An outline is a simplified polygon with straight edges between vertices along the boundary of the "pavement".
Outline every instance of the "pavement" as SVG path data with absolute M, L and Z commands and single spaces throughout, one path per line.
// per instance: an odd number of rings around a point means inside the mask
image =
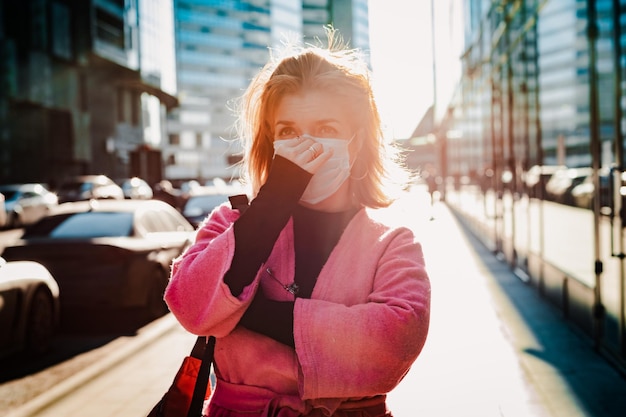
M 388 396 L 388 405 L 395 417 L 497 417 L 578 417 L 623 417 L 626 409 L 626 378 L 604 358 L 595 352 L 591 340 L 563 319 L 559 312 L 539 296 L 536 290 L 525 283 L 468 233 L 445 204 L 436 202 L 432 207 L 420 196 L 413 201 L 407 201 L 401 208 L 422 243 L 432 284 L 432 303 L 430 332 L 424 350 L 402 382 Z M 114 417 L 144 417 L 169 386 L 182 359 L 190 350 L 195 338 L 180 327 L 169 314 L 139 330 L 137 336 L 126 339 L 104 359 L 93 364 L 26 404 L 10 412 L 6 417 Z

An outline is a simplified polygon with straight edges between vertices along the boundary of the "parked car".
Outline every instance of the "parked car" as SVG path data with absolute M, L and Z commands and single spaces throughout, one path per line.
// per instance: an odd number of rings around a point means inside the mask
M 58 205 L 58 198 L 56 194 L 47 189 L 45 185 L 38 183 L 28 183 L 24 184 L 18 184 L 0 185 L 0 191 L 5 197 L 6 226 L 15 228 L 35 222 L 47 214 L 50 209 Z
M 168 280 L 172 260 L 183 252 L 190 244 L 194 236 L 194 228 L 177 210 L 162 201 L 152 200 L 91 200 L 86 202 L 74 202 L 61 205 L 52 213 L 31 226 L 26 227 L 23 236 L 13 244 L 6 247 L 2 256 L 9 260 L 22 260 L 27 259 L 39 262 L 47 267 L 56 279 L 63 295 L 61 308 L 63 318 L 67 314 L 83 314 L 94 311 L 131 313 L 133 317 L 149 320 L 164 315 L 167 311 L 162 295 Z
M 546 199 L 568 205 L 575 205 L 574 199 L 571 193 L 572 189 L 583 182 L 586 178 L 592 174 L 592 167 L 581 167 L 579 168 L 562 168 L 557 170 L 550 178 L 546 184 Z
M 126 199 L 153 199 L 153 191 L 151 186 L 144 180 L 138 177 L 133 177 L 131 178 L 122 178 L 115 181 L 122 189 L 124 195 Z
M 124 193 L 121 187 L 108 177 L 104 175 L 84 175 L 73 177 L 63 182 L 60 186 L 57 192 L 60 203 L 89 200 L 90 199 L 124 199 Z
M 182 211 L 183 216 L 195 227 L 197 228 L 201 223 L 213 210 L 215 208 L 221 204 L 228 201 L 228 197 L 233 194 L 220 191 L 216 191 L 208 187 L 203 187 L 204 191 L 196 190 L 194 194 L 190 195 L 186 201 Z
M 0 357 L 23 351 L 36 355 L 46 352 L 50 347 L 58 327 L 60 309 L 59 296 L 60 292 L 57 283 L 49 271 L 41 264 L 30 261 L 19 261 L 9 262 L 0 256 Z
M 524 182 L 531 197 L 541 197 L 545 196 L 545 188 L 547 183 L 554 173 L 558 171 L 567 168 L 561 165 L 533 165 L 526 173 L 524 177 Z
M 154 199 L 163 201 L 169 204 L 178 210 L 182 210 L 182 208 L 185 202 L 185 198 L 180 190 L 173 187 L 172 183 L 168 180 L 163 180 L 154 185 L 153 194 Z
M 596 198 L 595 186 L 593 180 L 593 175 L 589 174 L 581 183 L 572 188 L 571 194 L 574 201 L 574 205 L 578 207 L 593 209 L 593 205 Z M 611 204 L 611 199 L 609 182 L 611 179 L 609 169 L 600 169 L 598 172 L 598 181 L 600 185 L 600 192 L 598 193 L 600 197 L 600 211 L 606 214 L 610 214 L 609 208 Z

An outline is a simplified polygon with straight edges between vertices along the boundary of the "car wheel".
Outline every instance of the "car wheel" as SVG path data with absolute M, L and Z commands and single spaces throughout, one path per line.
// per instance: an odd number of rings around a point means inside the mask
M 9 228 L 15 229 L 21 227 L 22 223 L 19 214 L 16 212 L 10 212 L 8 218 L 8 223 Z
M 29 313 L 26 331 L 26 349 L 29 354 L 38 355 L 45 353 L 51 346 L 55 331 L 54 312 L 53 299 L 49 292 L 42 288 L 39 288 L 34 295 Z

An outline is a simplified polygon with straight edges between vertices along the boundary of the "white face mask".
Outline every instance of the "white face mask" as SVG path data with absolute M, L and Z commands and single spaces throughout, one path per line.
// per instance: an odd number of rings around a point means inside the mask
M 324 149 L 333 148 L 333 154 L 331 158 L 324 163 L 311 179 L 300 200 L 310 204 L 316 204 L 326 199 L 335 193 L 350 176 L 351 165 L 350 160 L 349 145 L 354 136 L 350 139 L 318 138 L 307 135 L 303 135 L 323 145 Z

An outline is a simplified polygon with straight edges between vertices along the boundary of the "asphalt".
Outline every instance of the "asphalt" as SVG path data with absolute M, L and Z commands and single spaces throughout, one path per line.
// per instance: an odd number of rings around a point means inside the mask
M 622 417 L 626 408 L 626 378 L 603 357 L 595 352 L 590 339 L 564 320 L 558 311 L 550 305 L 467 232 L 446 205 L 437 202 L 431 209 L 421 195 L 400 206 L 423 245 L 433 290 L 430 331 L 424 350 L 402 382 L 388 395 L 388 405 L 395 417 L 445 416 L 478 417 L 572 417 L 583 416 Z M 183 357 L 193 345 L 194 337 L 183 330 L 170 314 L 141 329 L 136 336 L 126 339 L 104 359 L 94 363 L 28 403 L 9 413 L 6 417 L 108 417 L 145 416 L 169 385 Z

